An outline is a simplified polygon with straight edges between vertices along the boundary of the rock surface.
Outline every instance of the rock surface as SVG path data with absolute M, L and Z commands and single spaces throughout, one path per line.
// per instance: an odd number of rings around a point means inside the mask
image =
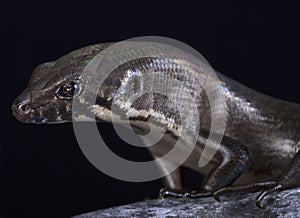
M 297 189 L 287 190 L 268 196 L 263 202 L 265 208 L 259 209 L 255 204 L 255 197 L 259 194 L 257 193 L 248 194 L 240 196 L 234 195 L 222 198 L 223 202 L 216 202 L 213 198 L 189 199 L 185 202 L 181 199 L 164 199 L 148 200 L 127 205 L 105 209 L 76 216 L 76 218 L 82 218 L 125 217 L 206 217 L 300 217 L 300 188 Z

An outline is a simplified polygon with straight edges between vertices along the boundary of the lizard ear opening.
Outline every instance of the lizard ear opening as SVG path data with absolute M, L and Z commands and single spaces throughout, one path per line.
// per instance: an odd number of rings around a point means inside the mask
M 55 65 L 56 62 L 54 60 L 53 62 L 49 62 L 43 63 L 37 66 L 34 70 L 29 81 L 29 85 L 30 85 L 35 82 L 49 74 L 51 68 Z

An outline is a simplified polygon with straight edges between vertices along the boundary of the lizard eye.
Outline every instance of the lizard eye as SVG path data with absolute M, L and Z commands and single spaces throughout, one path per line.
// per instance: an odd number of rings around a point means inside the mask
M 78 87 L 77 83 L 73 82 L 69 83 L 67 83 L 61 86 L 61 88 L 57 91 L 55 95 L 59 98 L 62 99 L 70 99 L 75 95 L 78 93 Z

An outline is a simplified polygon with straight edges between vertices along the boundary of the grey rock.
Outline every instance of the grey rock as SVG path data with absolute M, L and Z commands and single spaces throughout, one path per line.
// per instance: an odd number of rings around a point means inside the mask
M 190 199 L 186 201 L 182 199 L 165 199 L 147 200 L 127 205 L 100 210 L 80 215 L 74 217 L 79 218 L 128 217 L 208 217 L 300 217 L 300 205 L 299 201 L 300 197 L 300 188 L 275 193 L 267 197 L 263 202 L 265 207 L 262 210 L 255 205 L 255 199 L 258 193 L 253 193 L 242 195 L 230 195 L 222 198 L 223 202 L 217 202 L 212 198 Z

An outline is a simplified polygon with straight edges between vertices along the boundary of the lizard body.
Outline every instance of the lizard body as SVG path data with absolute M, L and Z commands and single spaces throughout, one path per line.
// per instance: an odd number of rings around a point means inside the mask
M 200 84 L 194 79 L 194 75 L 188 69 L 183 69 L 178 60 L 154 58 L 142 58 L 128 62 L 117 68 L 107 77 L 99 91 L 94 107 L 87 109 L 91 117 L 95 116 L 99 122 L 111 122 L 110 112 L 116 91 L 122 83 L 131 83 L 137 87 L 137 95 L 142 90 L 144 81 L 138 77 L 142 74 L 152 73 L 162 81 L 168 76 L 172 76 L 183 83 L 196 100 L 201 122 L 198 143 L 195 149 L 183 165 L 206 176 L 200 188 L 192 191 L 182 191 L 180 168 L 167 176 L 164 181 L 167 188 L 161 192 L 161 196 L 189 197 L 218 196 L 225 192 L 245 190 L 262 191 L 257 200 L 258 207 L 263 197 L 273 191 L 293 187 L 300 185 L 300 153 L 300 105 L 271 97 L 255 91 L 219 73 L 216 74 L 221 82 L 218 87 L 225 96 L 226 106 L 226 127 L 220 148 L 208 165 L 202 168 L 198 168 L 198 161 L 202 151 L 204 142 L 210 127 L 209 102 Z M 19 121 L 27 123 L 59 123 L 72 121 L 72 98 L 77 98 L 84 104 L 85 99 L 80 99 L 81 91 L 80 85 L 81 74 L 86 65 L 100 52 L 113 43 L 104 43 L 86 47 L 72 52 L 54 61 L 39 65 L 34 71 L 27 88 L 14 102 L 12 108 L 14 115 Z M 155 125 L 166 128 L 166 135 L 160 143 L 149 150 L 155 158 L 163 156 L 181 136 L 176 127 L 180 126 L 180 119 L 171 102 L 165 97 L 157 93 L 149 93 L 142 95 L 136 100 L 125 105 L 121 103 L 117 105 L 122 113 L 127 113 L 137 131 L 146 131 L 149 117 L 157 115 L 163 119 L 156 119 Z M 161 163 L 162 170 L 167 163 Z M 206 82 L 214 82 L 209 77 Z M 146 104 L 151 101 L 155 104 Z M 176 93 L 179 97 L 181 93 Z

